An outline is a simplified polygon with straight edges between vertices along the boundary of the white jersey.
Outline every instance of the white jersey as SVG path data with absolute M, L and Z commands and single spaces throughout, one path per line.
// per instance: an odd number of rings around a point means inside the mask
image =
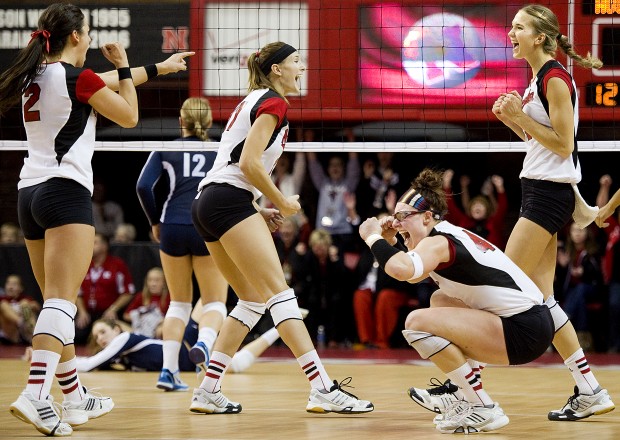
M 221 138 L 216 159 L 212 168 L 204 179 L 199 184 L 199 190 L 209 183 L 226 183 L 252 192 L 256 201 L 262 194 L 249 181 L 239 167 L 239 162 L 246 138 L 252 125 L 258 116 L 264 113 L 275 115 L 278 119 L 276 127 L 262 155 L 262 162 L 267 172 L 271 174 L 277 160 L 282 154 L 288 135 L 289 126 L 286 114 L 288 106 L 285 100 L 275 92 L 269 89 L 259 89 L 251 92 L 236 108 L 230 117 Z
M 105 86 L 103 80 L 91 70 L 76 67 L 62 62 L 55 62 L 45 66 L 43 71 L 26 90 L 22 98 L 23 119 L 27 137 L 28 153 L 20 174 L 19 189 L 39 184 L 55 177 L 71 179 L 86 187 L 92 194 L 93 183 L 91 159 L 94 151 L 96 115 L 88 101 L 93 94 Z
M 445 220 L 436 225 L 430 235 L 443 235 L 449 240 L 451 257 L 449 262 L 440 264 L 430 275 L 444 293 L 460 300 L 473 309 L 484 310 L 502 317 L 508 317 L 529 310 L 532 306 L 544 304 L 543 294 L 529 277 L 511 260 L 500 250 L 482 238 L 463 228 L 455 226 Z
M 581 169 L 577 154 L 578 153 L 576 135 L 579 121 L 577 91 L 575 83 L 568 71 L 556 60 L 550 60 L 543 66 L 525 91 L 522 103 L 524 113 L 539 123 L 547 127 L 552 127 L 549 115 L 549 106 L 546 96 L 547 85 L 550 78 L 556 77 L 565 81 L 570 90 L 573 107 L 575 139 L 573 155 L 565 159 L 545 147 L 525 131 L 527 152 L 524 161 L 523 169 L 520 174 L 520 178 L 525 178 L 575 184 L 581 180 Z

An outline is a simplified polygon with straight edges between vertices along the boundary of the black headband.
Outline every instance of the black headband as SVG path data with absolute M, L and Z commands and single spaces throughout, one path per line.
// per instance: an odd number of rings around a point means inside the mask
M 280 63 L 288 57 L 288 56 L 297 51 L 295 48 L 287 44 L 285 44 L 281 47 L 267 59 L 259 64 L 259 66 L 264 75 L 267 76 L 271 70 L 271 65 Z

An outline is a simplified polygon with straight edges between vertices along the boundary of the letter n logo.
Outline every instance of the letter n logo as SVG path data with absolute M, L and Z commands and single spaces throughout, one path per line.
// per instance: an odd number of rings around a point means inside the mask
M 173 53 L 179 51 L 185 51 L 189 50 L 189 28 L 185 26 L 181 26 L 176 29 L 172 27 L 162 27 L 162 35 L 163 39 L 162 48 L 162 53 Z

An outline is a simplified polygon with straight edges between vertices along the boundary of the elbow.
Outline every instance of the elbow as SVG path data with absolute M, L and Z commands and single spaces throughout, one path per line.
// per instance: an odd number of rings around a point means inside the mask
M 253 161 L 245 159 L 242 157 L 239 162 L 239 167 L 243 174 L 248 177 L 252 176 L 256 168 L 256 164 Z
M 410 279 L 412 275 L 410 268 L 396 264 L 392 264 L 391 265 L 389 261 L 385 268 L 385 272 L 393 278 L 399 281 L 406 281 Z
M 136 127 L 139 121 L 139 118 L 137 114 L 135 115 L 132 116 L 132 117 L 120 124 L 123 128 L 132 128 Z

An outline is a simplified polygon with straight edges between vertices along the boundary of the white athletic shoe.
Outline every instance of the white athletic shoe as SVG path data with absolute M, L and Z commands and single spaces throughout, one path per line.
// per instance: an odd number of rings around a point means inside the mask
M 242 408 L 239 403 L 231 401 L 227 398 L 219 391 L 216 393 L 210 393 L 200 387 L 193 390 L 193 397 L 190 407 L 190 411 L 198 413 L 209 414 L 235 414 L 241 412 Z
M 11 414 L 17 418 L 27 423 L 33 424 L 38 431 L 48 436 L 68 436 L 72 434 L 73 430 L 69 424 L 62 422 L 54 405 L 52 396 L 48 396 L 46 400 L 38 400 L 34 398 L 31 393 L 24 390 L 20 395 L 17 400 L 10 405 L 9 409 Z
M 459 390 L 458 386 L 453 384 L 449 379 L 442 383 L 437 378 L 431 378 L 430 383 L 431 388 L 425 389 L 420 389 L 413 387 L 408 389 L 408 394 L 413 401 L 424 408 L 438 414 L 443 414 L 450 405 L 459 400 L 455 393 Z
M 592 395 L 580 394 L 577 385 L 574 388 L 574 395 L 570 397 L 565 405 L 559 410 L 552 411 L 548 413 L 548 419 L 554 421 L 574 421 L 583 419 L 595 415 L 604 414 L 613 410 L 615 406 L 606 389 L 601 389 L 596 393 Z
M 332 412 L 346 414 L 353 414 L 370 412 L 374 410 L 374 406 L 371 402 L 359 399 L 354 395 L 346 391 L 342 390 L 341 386 L 349 384 L 351 378 L 348 378 L 339 383 L 334 379 L 334 384 L 329 391 L 325 390 L 323 392 L 316 389 L 311 390 L 308 403 L 306 407 L 306 412 L 317 413 L 327 413 Z
M 492 408 L 488 408 L 483 406 L 475 406 L 468 402 L 463 400 L 454 403 L 446 412 L 443 416 L 443 419 L 436 424 L 436 429 L 443 433 L 467 434 L 492 431 L 501 428 L 509 423 L 509 419 L 501 408 L 496 402 Z
M 114 408 L 114 401 L 109 397 L 105 397 L 92 392 L 83 387 L 85 395 L 84 399 L 80 402 L 66 401 L 61 404 L 65 412 L 63 418 L 63 422 L 70 424 L 72 426 L 77 426 L 85 423 L 90 419 L 94 419 L 107 414 Z

